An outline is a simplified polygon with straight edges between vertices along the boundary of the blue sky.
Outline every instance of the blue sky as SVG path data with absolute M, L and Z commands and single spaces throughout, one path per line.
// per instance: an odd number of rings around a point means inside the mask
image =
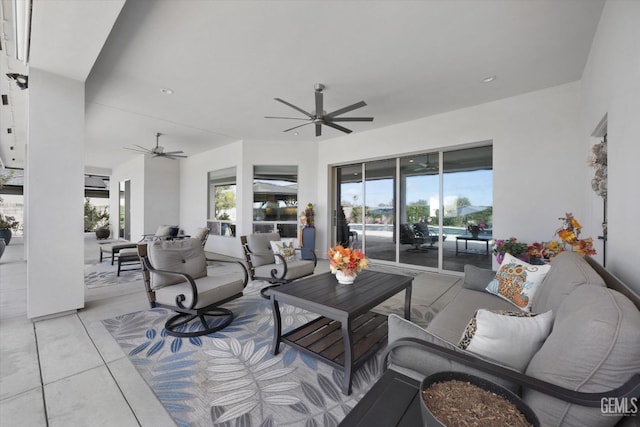
M 493 174 L 491 170 L 478 170 L 466 172 L 448 173 L 444 174 L 444 190 L 445 196 L 467 197 L 473 206 L 492 206 Z M 424 175 L 407 178 L 407 202 L 411 203 L 420 200 L 429 200 L 438 196 L 438 175 Z M 393 180 L 388 179 L 367 182 L 367 205 L 371 206 L 386 205 L 392 200 L 393 190 Z M 362 203 L 362 186 L 358 183 L 342 184 L 342 200 L 353 202 L 353 195 L 357 196 L 357 203 Z

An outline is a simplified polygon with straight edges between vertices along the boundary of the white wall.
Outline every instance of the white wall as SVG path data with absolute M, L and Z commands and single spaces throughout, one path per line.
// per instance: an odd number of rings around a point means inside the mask
M 606 262 L 607 268 L 640 293 L 640 260 L 637 239 L 640 234 L 640 222 L 638 218 L 640 211 L 640 166 L 640 1 L 613 1 L 609 0 L 605 5 L 582 78 L 582 116 L 581 129 L 582 151 L 590 153 L 591 147 L 600 140 L 589 137 L 604 115 L 608 116 L 608 234 Z M 586 199 L 594 214 L 584 226 L 599 232 L 602 219 L 602 201 L 587 184 L 584 190 Z M 588 183 L 593 176 L 593 169 L 590 169 Z M 602 244 L 598 242 L 599 249 Z
M 27 317 L 34 318 L 84 308 L 84 243 L 83 222 L 84 178 L 84 83 L 53 74 L 31 67 L 29 82 L 30 88 L 28 116 L 29 125 L 27 150 L 25 202 L 27 206 L 25 218 L 26 251 L 27 255 Z
M 573 212 L 579 219 L 587 214 L 582 194 L 583 182 L 587 179 L 586 156 L 582 141 L 579 137 L 579 96 L 580 84 L 576 82 L 405 123 L 381 129 L 349 135 L 320 143 L 318 171 L 327 171 L 334 165 L 442 148 L 463 147 L 469 144 L 493 141 L 494 163 L 494 236 L 498 238 L 514 236 L 525 242 L 550 240 L 561 223 L 557 220 L 567 212 Z M 323 178 L 318 180 L 318 195 L 329 195 L 330 176 L 327 172 Z M 328 215 L 319 215 L 320 229 L 327 229 Z M 328 248 L 330 235 L 322 235 L 322 252 Z M 326 199 L 321 209 L 325 211 L 331 200 Z
M 145 164 L 144 155 L 140 155 L 114 168 L 110 182 L 110 221 L 111 233 L 112 238 L 118 237 L 119 205 L 119 182 L 130 180 L 130 191 L 131 195 L 130 200 L 131 205 L 130 208 L 131 240 L 136 241 L 140 239 L 144 233 L 144 214 L 145 210 L 144 205 L 145 177 L 144 170 Z
M 154 234 L 159 225 L 177 225 L 184 228 L 180 222 L 180 161 L 159 157 L 153 157 L 145 154 L 144 159 L 144 192 L 144 234 Z

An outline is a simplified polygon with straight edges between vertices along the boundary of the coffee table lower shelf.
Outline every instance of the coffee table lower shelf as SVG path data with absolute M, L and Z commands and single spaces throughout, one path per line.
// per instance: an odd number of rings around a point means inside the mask
M 320 317 L 283 335 L 281 341 L 286 343 L 336 368 L 345 369 L 345 352 L 344 333 L 341 322 L 324 317 Z M 372 312 L 367 312 L 353 319 L 351 324 L 352 372 L 356 370 L 374 354 L 387 343 L 387 316 Z

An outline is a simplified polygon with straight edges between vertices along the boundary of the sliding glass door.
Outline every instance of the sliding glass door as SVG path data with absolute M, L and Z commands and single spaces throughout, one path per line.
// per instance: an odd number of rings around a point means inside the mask
M 433 269 L 462 272 L 466 263 L 487 268 L 491 266 L 493 184 L 492 177 L 492 146 L 485 146 L 459 150 L 419 153 L 414 155 L 335 167 L 336 198 L 334 242 L 362 248 L 370 259 Z

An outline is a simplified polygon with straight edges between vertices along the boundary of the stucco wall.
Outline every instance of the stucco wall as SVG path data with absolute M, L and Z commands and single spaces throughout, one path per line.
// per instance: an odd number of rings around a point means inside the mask
M 640 181 L 640 169 L 637 162 L 640 157 L 640 43 L 640 1 L 608 1 L 605 5 L 582 78 L 582 107 L 581 137 L 584 151 L 590 152 L 591 146 L 600 140 L 589 136 L 606 113 L 608 120 L 608 236 L 606 262 L 607 268 L 640 293 L 640 260 L 636 236 L 640 235 L 640 222 L 637 217 L 640 210 L 640 191 L 637 186 Z M 602 219 L 602 200 L 587 186 L 584 190 L 587 202 L 594 214 L 584 226 L 599 230 Z M 588 174 L 590 180 L 593 175 L 592 168 Z

